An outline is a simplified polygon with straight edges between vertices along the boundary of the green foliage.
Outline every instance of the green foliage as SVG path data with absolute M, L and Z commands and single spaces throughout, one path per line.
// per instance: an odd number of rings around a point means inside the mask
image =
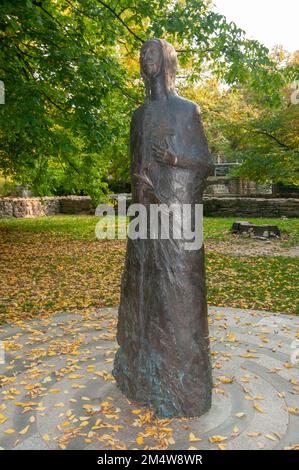
M 299 105 L 293 105 L 287 108 L 272 112 L 263 113 L 257 118 L 244 123 L 242 129 L 239 124 L 234 131 L 239 132 L 239 137 L 236 149 L 233 154 L 243 160 L 243 164 L 238 170 L 237 174 L 261 183 L 271 183 L 281 182 L 292 185 L 299 185 Z
M 97 201 L 107 192 L 109 180 L 129 180 L 129 166 L 127 149 L 130 115 L 141 101 L 142 91 L 138 68 L 138 53 L 142 42 L 151 36 L 164 37 L 173 43 L 178 51 L 181 66 L 189 83 L 193 83 L 207 73 L 230 85 L 244 83 L 256 93 L 258 99 L 274 106 L 280 102 L 279 91 L 287 79 L 268 54 L 268 50 L 256 41 L 248 40 L 242 30 L 211 9 L 211 2 L 202 0 L 124 0 L 114 1 L 104 0 L 2 0 L 0 7 L 0 79 L 4 81 L 6 92 L 6 105 L 0 107 L 0 167 L 4 174 L 32 187 L 38 195 L 59 194 L 63 192 L 89 194 Z M 295 73 L 290 68 L 288 79 Z
M 1 196 L 3 197 L 8 196 L 15 185 L 13 182 L 8 179 L 1 176 L 1 173 L 0 175 L 0 198 Z
M 272 107 L 267 107 L 260 101 L 256 92 L 247 86 L 223 88 L 216 79 L 210 79 L 198 86 L 182 87 L 182 94 L 199 103 L 201 108 L 212 155 L 225 156 L 228 160 L 238 161 L 243 164 L 234 170 L 234 174 L 259 183 L 280 183 L 295 185 L 299 185 L 299 105 L 292 103 L 291 97 L 293 89 L 289 86 L 279 89 L 280 103 Z M 297 71 L 299 79 L 298 67 L 294 67 L 296 55 L 290 58 L 290 66 L 285 66 L 284 75 L 289 77 L 289 69 L 292 68 L 292 75 Z
M 1 4 L 1 20 L 3 33 L 1 39 L 1 60 L 2 78 L 5 84 L 6 104 L 1 107 L 1 142 L 0 165 L 4 172 L 18 178 L 21 182 L 30 184 L 37 193 L 42 195 L 56 192 L 57 188 L 63 186 L 70 192 L 86 191 L 97 199 L 108 186 L 102 181 L 110 163 L 106 155 L 112 139 L 116 139 L 123 131 L 123 113 L 127 107 L 126 101 L 121 108 L 118 104 L 122 98 L 121 88 L 125 83 L 126 72 L 114 55 L 109 53 L 109 45 L 103 46 L 101 36 L 95 28 L 76 10 L 71 10 L 67 2 L 39 2 L 15 0 Z M 115 81 L 117 87 L 112 87 Z

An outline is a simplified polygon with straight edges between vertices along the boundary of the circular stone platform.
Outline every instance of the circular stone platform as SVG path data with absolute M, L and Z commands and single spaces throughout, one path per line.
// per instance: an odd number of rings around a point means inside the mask
M 14 327 L 0 326 L 0 339 L 5 345 L 5 364 L 0 365 L 0 447 L 4 449 L 221 449 L 274 449 L 299 448 L 299 365 L 296 361 L 296 350 L 299 346 L 299 319 L 293 316 L 227 308 L 210 308 L 209 313 L 214 379 L 213 405 L 210 412 L 200 418 L 188 420 L 159 420 L 153 417 L 151 412 L 127 401 L 117 388 L 111 373 L 116 346 L 115 333 L 117 309 L 92 310 L 85 313 L 55 315 L 50 318 L 20 323 Z

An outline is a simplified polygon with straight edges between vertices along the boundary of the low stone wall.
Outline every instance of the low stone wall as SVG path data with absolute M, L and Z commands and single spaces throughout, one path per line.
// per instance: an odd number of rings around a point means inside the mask
M 208 195 L 204 195 L 204 215 L 213 216 L 240 216 L 263 217 L 299 217 L 299 199 L 275 198 L 261 198 L 247 197 L 227 196 L 215 197 Z M 122 196 L 127 198 L 126 204 L 127 208 L 131 204 L 131 194 L 123 194 Z M 116 199 L 117 195 L 112 198 Z
M 272 185 L 260 185 L 254 182 L 249 181 L 241 178 L 229 176 L 225 176 L 219 177 L 212 176 L 208 177 L 205 192 L 204 194 L 211 197 L 240 196 L 244 197 L 248 196 L 259 197 L 264 197 L 264 195 L 271 195 L 272 191 Z
M 234 197 L 223 197 L 219 198 L 213 197 L 204 197 L 204 215 L 217 216 L 240 216 L 263 217 L 279 217 L 283 216 L 290 217 L 299 217 L 299 199 L 293 199 L 260 198 L 244 197 L 240 198 Z
M 41 198 L 37 197 L 27 198 L 0 198 L 0 218 L 10 217 L 23 218 L 29 218 L 43 216 L 48 216 L 62 213 L 67 214 L 93 213 L 93 210 L 90 197 L 80 196 L 68 196 L 64 197 L 45 197 Z
M 211 216 L 224 216 L 279 217 L 283 216 L 290 217 L 299 217 L 299 199 L 265 198 L 241 197 L 218 197 L 204 196 L 204 214 Z M 94 212 L 90 198 L 86 196 L 65 196 L 67 197 L 21 198 L 0 198 L 0 218 L 9 217 L 31 217 L 46 216 L 58 214 L 79 214 L 86 213 L 93 214 Z M 125 195 L 127 199 L 127 205 L 130 205 L 130 195 Z
M 94 214 L 94 209 L 92 205 L 90 197 L 86 196 L 70 196 L 66 197 L 60 197 L 60 210 L 59 212 L 63 214 L 72 214 L 89 213 Z
M 59 198 L 52 197 L 38 198 L 37 197 L 31 198 L 10 198 L 6 197 L 4 198 L 0 198 L 0 218 L 9 217 L 25 218 L 26 217 L 30 218 L 31 217 L 54 215 L 60 212 L 60 203 Z

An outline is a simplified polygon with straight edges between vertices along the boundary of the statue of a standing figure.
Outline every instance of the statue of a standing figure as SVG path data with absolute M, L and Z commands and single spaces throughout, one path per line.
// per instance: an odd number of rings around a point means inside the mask
M 127 398 L 151 408 L 160 417 L 197 417 L 208 411 L 211 405 L 212 380 L 211 375 L 205 283 L 204 249 L 186 250 L 183 240 L 171 239 L 128 239 L 125 269 L 123 273 L 117 335 L 119 346 L 115 359 L 113 373 L 118 386 Z M 145 82 L 146 94 L 145 103 L 134 112 L 131 124 L 131 163 L 133 203 L 143 203 L 148 210 L 151 204 L 192 204 L 201 203 L 206 178 L 211 172 L 212 164 L 197 105 L 178 96 L 175 90 L 175 77 L 177 66 L 177 57 L 173 46 L 161 39 L 149 39 L 141 48 L 141 74 Z

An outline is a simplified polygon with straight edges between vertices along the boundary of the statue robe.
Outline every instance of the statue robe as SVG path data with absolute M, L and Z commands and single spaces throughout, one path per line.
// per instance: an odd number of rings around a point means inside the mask
M 212 386 L 205 285 L 204 248 L 186 251 L 183 240 L 175 240 L 173 236 L 169 239 L 128 239 L 126 260 L 122 281 L 117 338 L 120 347 L 116 354 L 113 373 L 118 386 L 129 399 L 150 407 L 161 417 L 199 416 L 210 408 Z M 133 202 L 143 203 L 148 209 L 150 204 L 190 204 L 201 203 L 206 178 L 211 170 L 212 163 L 202 125 L 198 107 L 193 103 L 172 93 L 166 100 L 153 101 L 138 108 L 133 115 L 131 126 L 131 165 Z M 168 146 L 177 158 L 174 165 L 159 163 L 155 158 L 152 147 L 155 143 L 164 148 Z

